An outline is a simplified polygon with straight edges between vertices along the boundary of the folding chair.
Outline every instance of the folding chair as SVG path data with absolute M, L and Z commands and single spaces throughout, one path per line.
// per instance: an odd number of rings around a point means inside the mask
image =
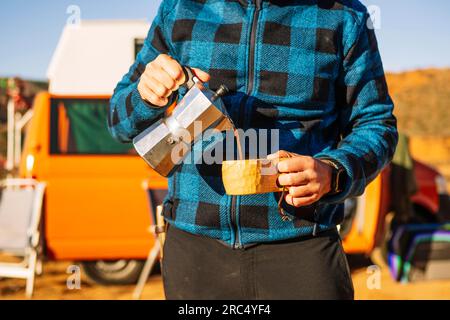
M 165 230 L 165 222 L 162 213 L 163 209 L 161 204 L 168 190 L 152 190 L 148 188 L 148 183 L 144 183 L 143 187 L 148 195 L 149 205 L 153 223 L 148 230 L 155 236 L 155 241 L 154 245 L 151 249 L 133 294 L 133 299 L 137 300 L 141 298 L 143 290 L 152 270 L 158 261 L 159 258 L 162 258 L 162 248 L 164 244 Z
M 26 297 L 31 298 L 33 294 L 35 274 L 41 273 L 42 263 L 40 257 L 40 234 L 39 229 L 41 218 L 43 199 L 46 185 L 30 179 L 8 179 L 0 183 L 0 252 L 24 259 L 19 263 L 0 263 L 0 278 L 9 278 L 26 279 Z

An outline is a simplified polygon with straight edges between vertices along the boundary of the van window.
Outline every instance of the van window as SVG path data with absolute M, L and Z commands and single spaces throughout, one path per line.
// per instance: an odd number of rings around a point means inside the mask
M 132 144 L 122 144 L 113 139 L 108 130 L 107 123 L 109 101 L 105 99 L 52 99 L 51 106 L 51 115 L 50 138 L 51 154 L 66 155 L 112 155 L 135 154 Z

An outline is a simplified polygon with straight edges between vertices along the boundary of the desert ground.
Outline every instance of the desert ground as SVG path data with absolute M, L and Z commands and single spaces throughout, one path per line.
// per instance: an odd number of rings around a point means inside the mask
M 392 300 L 441 299 L 450 300 L 450 280 L 424 282 L 409 284 L 398 284 L 391 279 L 387 268 L 375 253 L 372 260 L 364 257 L 356 256 L 349 257 L 355 289 L 356 299 L 361 300 Z M 92 283 L 82 276 L 81 289 L 69 290 L 66 284 L 69 276 L 66 272 L 71 262 L 47 262 L 44 267 L 44 274 L 36 279 L 35 294 L 33 299 L 44 300 L 126 300 L 132 299 L 134 286 L 102 286 Z M 25 281 L 21 280 L 0 279 L 0 299 L 16 300 L 25 299 Z M 164 300 L 164 294 L 161 275 L 154 275 L 149 280 L 143 293 L 143 300 Z M 373 284 L 369 277 L 373 274 L 368 271 L 368 267 L 375 264 L 381 268 L 380 281 L 380 288 L 369 289 L 367 282 Z

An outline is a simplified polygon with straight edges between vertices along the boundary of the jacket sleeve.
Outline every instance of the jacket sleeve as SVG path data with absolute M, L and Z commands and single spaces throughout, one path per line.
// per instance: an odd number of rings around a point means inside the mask
M 157 15 L 153 22 L 142 49 L 137 56 L 136 60 L 127 73 L 118 84 L 110 101 L 108 124 L 109 131 L 114 138 L 121 142 L 129 142 L 158 119 L 166 111 L 168 106 L 174 101 L 175 94 L 173 94 L 167 106 L 162 108 L 151 105 L 142 99 L 137 89 L 140 78 L 145 70 L 147 64 L 154 60 L 159 54 L 170 54 L 169 44 L 165 35 L 164 21 L 167 11 L 165 7 L 168 1 L 163 1 L 160 7 Z
M 347 174 L 343 192 L 337 195 L 325 198 L 321 201 L 328 203 L 336 203 L 343 202 L 346 198 L 355 197 L 363 194 L 366 187 L 392 159 L 398 140 L 397 121 L 393 113 L 393 102 L 389 95 L 381 59 L 374 30 L 368 28 L 366 22 L 370 16 L 366 15 L 365 19 L 356 27 L 357 31 L 350 36 L 348 41 L 348 48 L 344 43 L 344 57 L 341 74 L 336 87 L 337 105 L 339 109 L 339 126 L 342 139 L 335 149 L 325 150 L 315 158 L 326 158 L 336 161 L 344 167 Z

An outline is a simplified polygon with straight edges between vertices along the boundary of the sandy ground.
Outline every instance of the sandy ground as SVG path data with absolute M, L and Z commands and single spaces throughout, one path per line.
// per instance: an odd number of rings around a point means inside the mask
M 389 273 L 379 256 L 375 254 L 372 261 L 363 257 L 350 257 L 350 262 L 357 299 L 388 299 L 443 299 L 450 300 L 450 280 L 442 281 L 423 282 L 405 285 L 396 283 L 390 278 Z M 123 300 L 132 299 L 133 286 L 102 286 L 89 282 L 82 274 L 81 290 L 69 290 L 66 284 L 69 276 L 66 272 L 71 263 L 65 262 L 47 262 L 44 267 L 44 274 L 36 279 L 34 299 L 57 299 L 68 300 L 91 299 L 106 299 Z M 25 280 L 0 279 L 0 299 L 24 299 Z M 143 299 L 152 300 L 164 299 L 164 295 L 161 277 L 156 275 L 150 278 L 143 293 Z M 367 268 L 376 262 L 380 267 L 380 289 L 368 289 L 367 281 L 375 285 L 377 283 L 369 280 L 375 279 Z

